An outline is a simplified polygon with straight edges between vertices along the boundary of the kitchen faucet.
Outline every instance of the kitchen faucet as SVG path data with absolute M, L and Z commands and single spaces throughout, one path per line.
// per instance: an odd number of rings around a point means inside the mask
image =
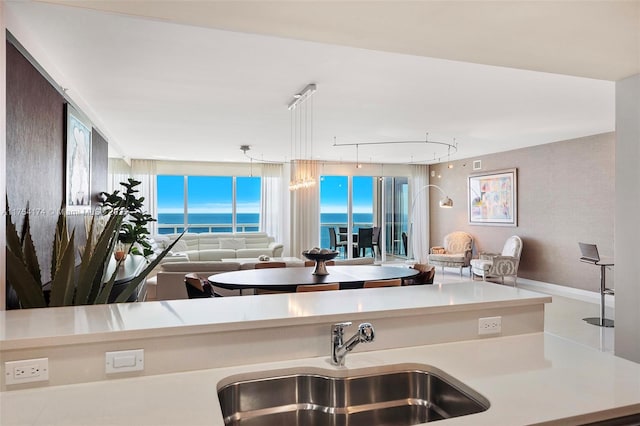
M 332 324 L 332 333 L 331 337 L 332 343 L 332 362 L 334 365 L 343 366 L 345 361 L 346 354 L 352 350 L 360 342 L 366 343 L 374 341 L 374 327 L 369 323 L 363 323 L 359 325 L 357 333 L 355 334 L 344 343 L 344 328 L 353 324 L 350 322 L 343 322 L 341 323 Z

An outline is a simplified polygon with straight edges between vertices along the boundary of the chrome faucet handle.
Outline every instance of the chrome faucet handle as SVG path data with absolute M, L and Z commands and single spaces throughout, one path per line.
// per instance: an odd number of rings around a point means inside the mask
M 374 341 L 375 337 L 375 334 L 374 329 L 371 323 L 363 323 L 359 325 L 359 329 L 358 331 L 361 343 L 362 342 L 370 342 Z
M 342 322 L 333 324 L 332 327 L 332 333 L 335 334 L 343 334 L 344 332 L 344 328 L 352 325 L 352 322 L 348 321 L 344 322 Z

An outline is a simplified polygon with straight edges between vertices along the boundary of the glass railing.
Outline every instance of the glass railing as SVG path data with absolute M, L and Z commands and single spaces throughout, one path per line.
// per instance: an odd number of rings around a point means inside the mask
M 199 224 L 188 225 L 188 233 L 229 233 L 233 232 L 233 225 L 228 223 L 219 223 L 215 224 L 197 223 Z M 157 226 L 158 230 L 158 234 L 168 234 L 181 233 L 185 229 L 184 224 L 174 224 L 158 223 Z M 259 232 L 259 223 L 244 223 L 242 224 L 236 224 L 236 232 Z

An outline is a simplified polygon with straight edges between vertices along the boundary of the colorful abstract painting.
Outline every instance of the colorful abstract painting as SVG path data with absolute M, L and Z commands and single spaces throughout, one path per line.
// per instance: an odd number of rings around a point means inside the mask
M 503 170 L 505 171 L 490 172 L 479 174 L 475 174 L 468 177 L 468 212 L 469 224 L 486 225 L 517 226 L 517 169 Z

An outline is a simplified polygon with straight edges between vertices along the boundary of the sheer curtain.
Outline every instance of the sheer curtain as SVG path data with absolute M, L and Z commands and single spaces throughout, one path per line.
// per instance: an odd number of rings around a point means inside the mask
M 261 177 L 262 183 L 262 194 L 260 222 L 260 230 L 275 238 L 276 242 L 284 242 L 288 236 L 284 233 L 289 216 L 282 213 L 288 211 L 288 197 L 284 197 L 286 189 L 283 177 L 284 168 L 282 164 L 263 164 Z
M 429 213 L 429 187 L 425 186 L 429 184 L 429 179 L 428 174 L 429 170 L 428 165 L 411 165 L 411 191 L 412 207 L 410 222 L 412 228 L 410 234 L 410 245 L 413 251 L 413 258 L 420 263 L 427 263 L 430 237 L 429 232 L 429 224 L 430 220 Z
M 291 192 L 291 232 L 290 239 L 291 255 L 297 257 L 301 257 L 301 252 L 319 245 L 319 185 L 318 166 L 317 161 L 297 160 L 292 165 L 290 174 L 293 180 L 297 176 L 304 175 L 315 178 L 316 184 L 312 186 L 304 188 L 300 188 Z
M 156 173 L 157 165 L 155 160 L 132 160 L 131 165 L 131 170 L 132 178 L 141 182 L 139 189 L 139 196 L 144 197 L 144 208 L 152 217 L 157 218 L 157 189 L 156 185 L 157 171 Z M 157 222 L 151 222 L 148 227 L 151 235 L 157 234 Z
M 107 192 L 111 193 L 117 190 L 122 191 L 123 187 L 119 184 L 122 182 L 126 182 L 129 177 L 131 177 L 131 169 L 130 165 L 123 160 L 119 158 L 109 158 L 108 163 L 108 175 Z

